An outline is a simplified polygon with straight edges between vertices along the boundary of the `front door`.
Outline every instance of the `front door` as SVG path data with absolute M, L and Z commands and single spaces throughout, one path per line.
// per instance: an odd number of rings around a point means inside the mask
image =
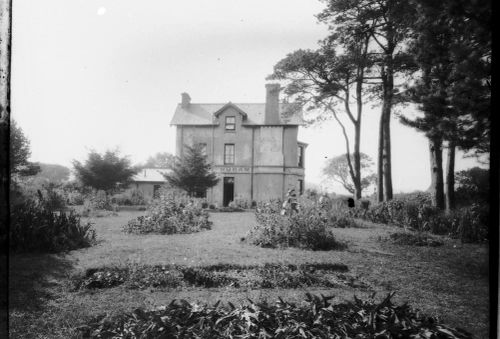
M 224 177 L 223 184 L 223 206 L 228 206 L 229 202 L 233 201 L 234 199 L 234 177 Z

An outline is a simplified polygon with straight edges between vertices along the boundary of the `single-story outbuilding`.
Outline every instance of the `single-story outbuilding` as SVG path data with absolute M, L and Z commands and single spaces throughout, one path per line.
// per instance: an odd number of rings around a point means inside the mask
M 146 199 L 151 199 L 157 195 L 159 189 L 168 185 L 164 176 L 171 171 L 170 169 L 158 168 L 144 168 L 138 173 L 133 177 L 132 182 L 129 186 L 128 190 L 136 189 L 141 191 Z

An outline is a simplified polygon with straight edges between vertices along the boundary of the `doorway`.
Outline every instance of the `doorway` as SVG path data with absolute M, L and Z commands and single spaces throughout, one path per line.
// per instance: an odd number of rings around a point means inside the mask
M 224 177 L 223 184 L 223 205 L 224 207 L 228 206 L 229 202 L 233 201 L 234 199 L 234 177 Z

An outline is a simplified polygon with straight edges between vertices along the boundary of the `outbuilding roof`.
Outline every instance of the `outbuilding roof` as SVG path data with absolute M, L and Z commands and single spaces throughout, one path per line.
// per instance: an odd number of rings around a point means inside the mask
M 237 109 L 243 116 L 243 125 L 265 125 L 264 121 L 265 117 L 265 103 L 230 103 L 191 103 L 186 107 L 182 107 L 182 104 L 178 104 L 170 124 L 173 125 L 216 125 L 219 123 L 216 115 L 220 114 L 224 110 L 230 107 Z M 303 122 L 300 112 L 295 105 L 288 103 L 279 103 L 280 125 L 301 125 Z
M 166 181 L 165 177 L 162 175 L 165 174 L 169 173 L 172 171 L 170 169 L 152 168 L 144 168 L 132 178 L 132 182 L 155 182 L 162 183 Z

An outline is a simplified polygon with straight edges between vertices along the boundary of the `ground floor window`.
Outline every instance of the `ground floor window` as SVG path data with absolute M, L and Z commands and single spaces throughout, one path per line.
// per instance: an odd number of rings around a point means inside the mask
M 153 188 L 153 198 L 157 198 L 159 195 L 159 191 L 161 187 L 161 185 L 154 185 Z
M 303 193 L 304 188 L 303 181 L 304 180 L 300 179 L 298 180 L 299 190 L 299 195 L 302 195 Z

